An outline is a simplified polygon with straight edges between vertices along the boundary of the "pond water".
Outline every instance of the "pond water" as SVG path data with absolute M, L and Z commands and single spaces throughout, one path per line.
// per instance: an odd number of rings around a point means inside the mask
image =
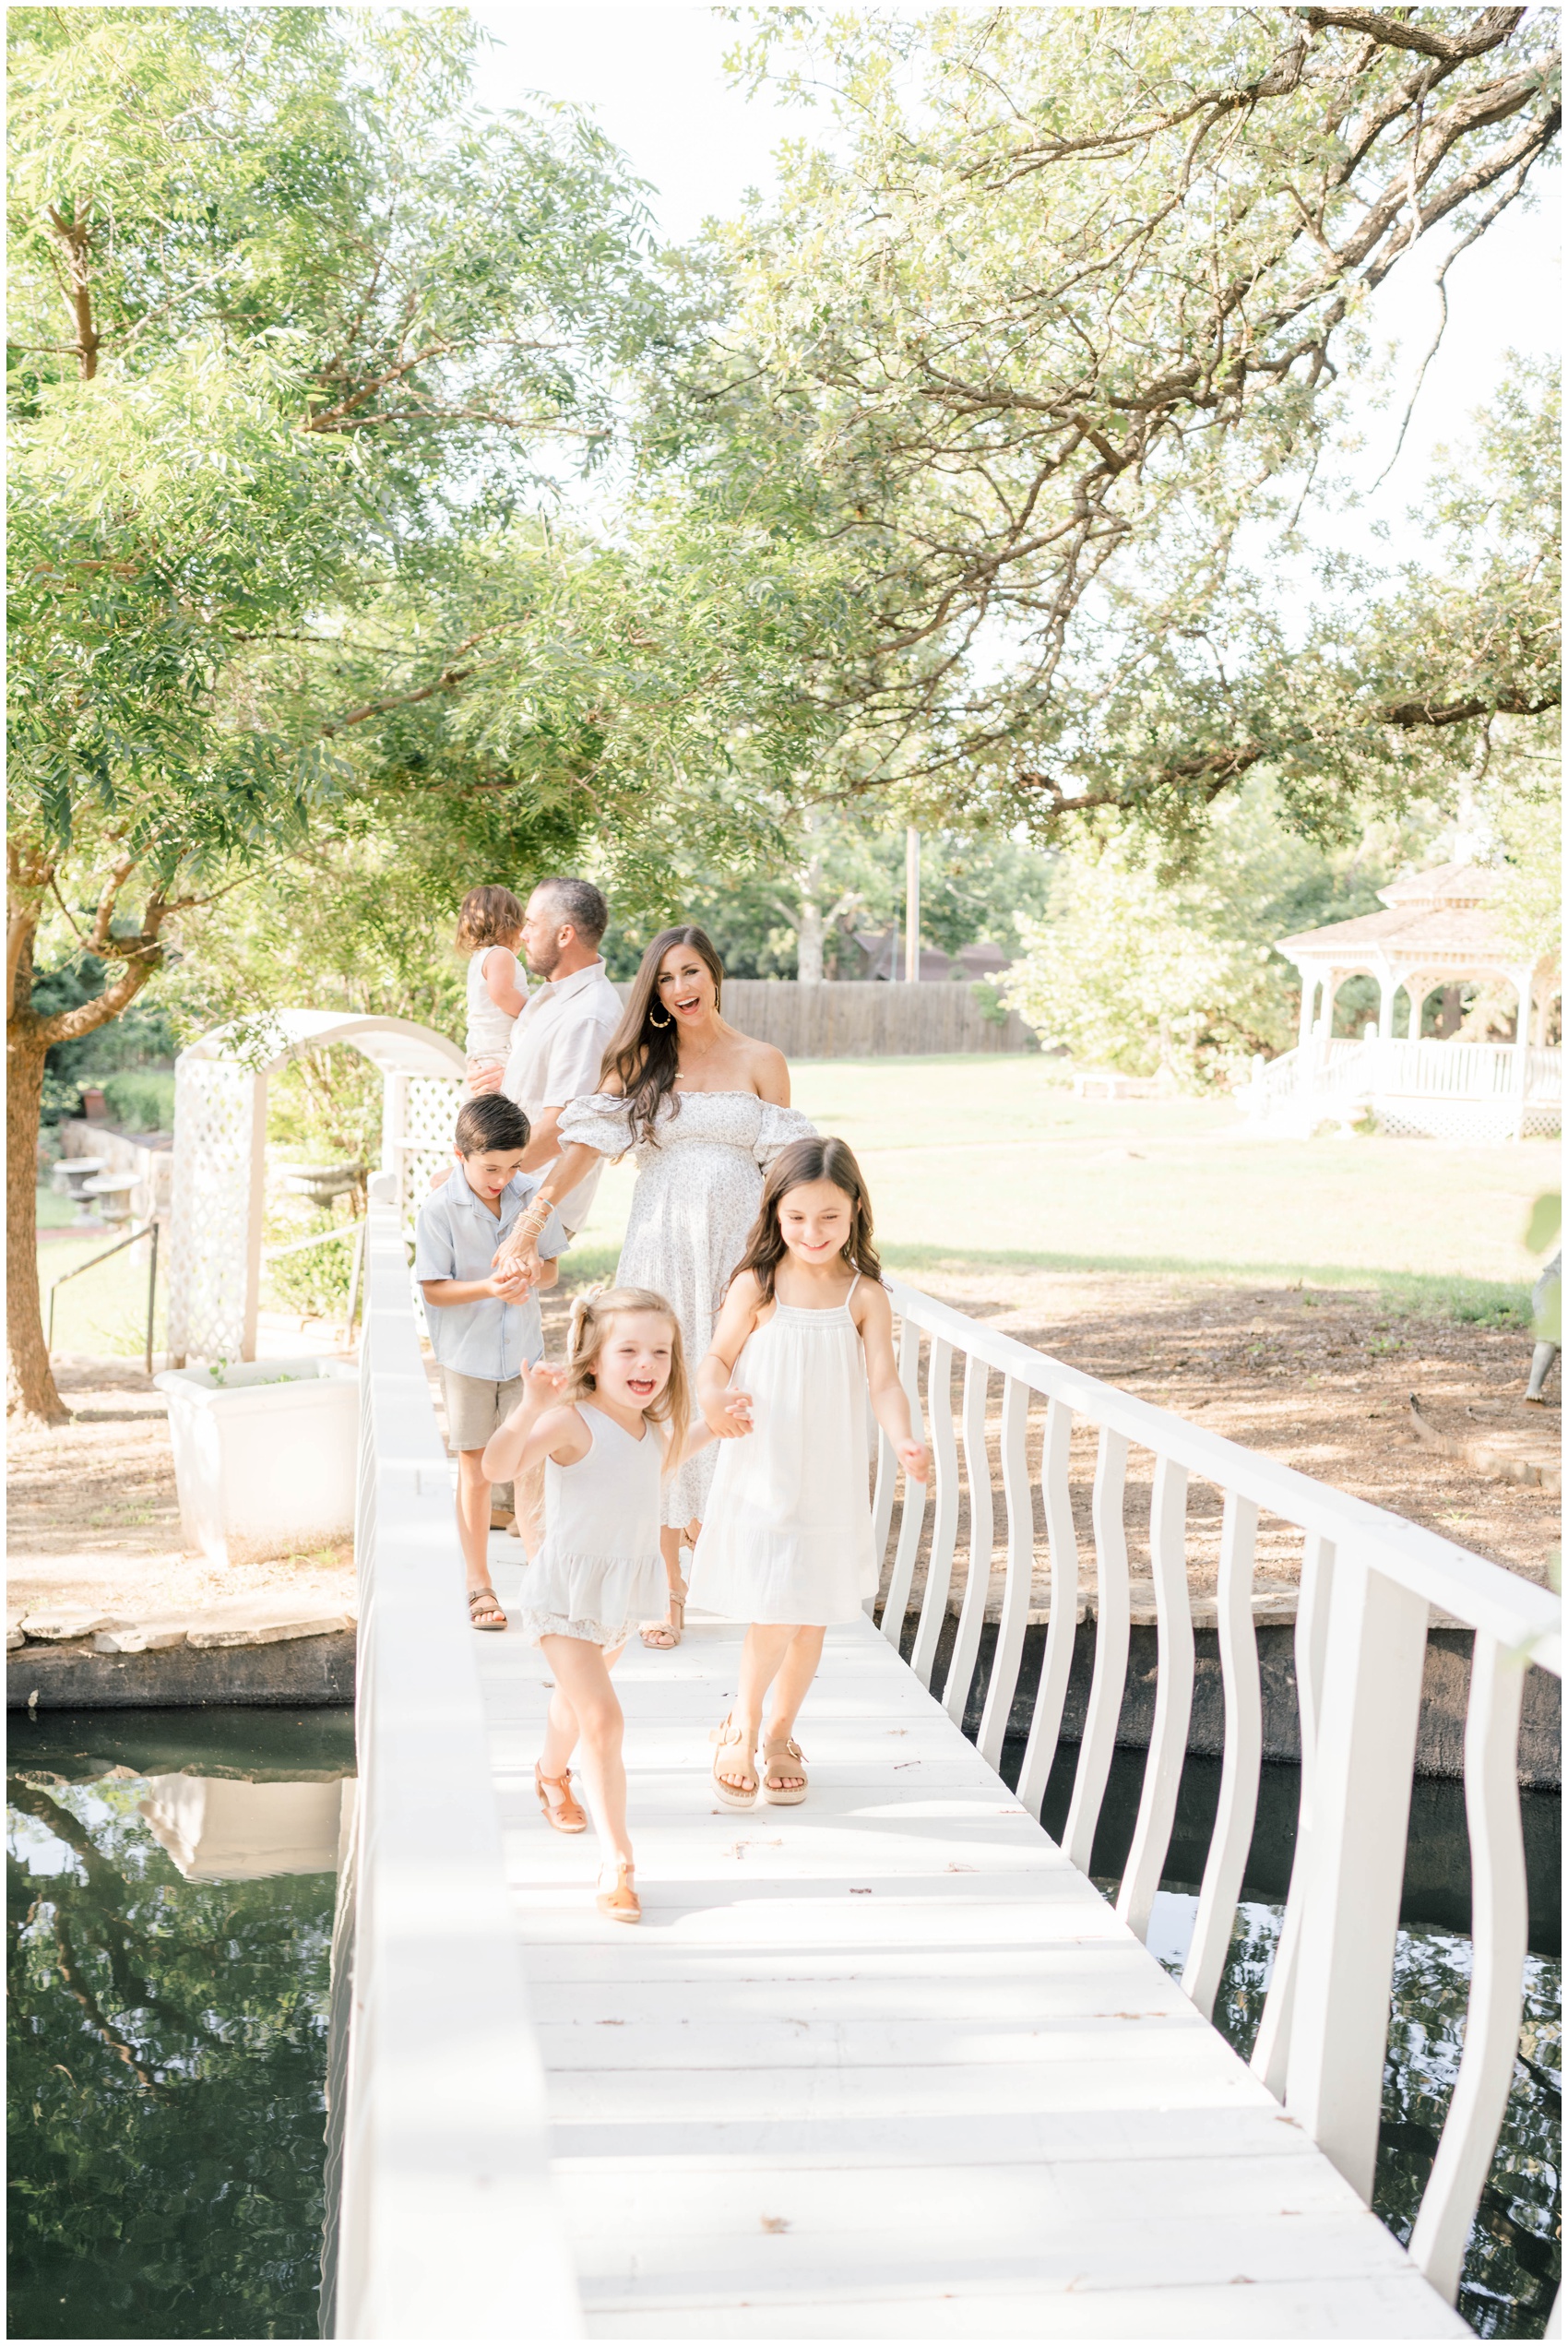
M 9 1761 L 10 2324 L 13 2338 L 310 2338 L 317 2335 L 329 1961 L 343 1794 L 354 1769 L 351 1713 L 236 1711 L 12 1716 Z M 1459 2310 L 1483 2338 L 1539 2337 L 1560 2273 L 1560 1801 L 1530 1793 L 1523 1799 L 1532 1915 L 1525 2023 L 1507 2118 L 1467 2257 Z M 1467 1850 L 1460 1786 L 1423 1781 L 1414 1794 L 1374 2206 L 1408 2239 L 1456 2074 L 1469 1972 Z M 1265 1767 L 1241 1905 L 1215 2018 L 1241 2053 L 1251 2051 L 1282 1914 L 1295 1831 L 1297 1771 Z M 1150 1947 L 1175 1971 L 1184 1960 L 1218 1791 L 1218 1762 L 1189 1760 Z M 1144 1755 L 1117 1754 L 1094 1853 L 1095 1878 L 1112 1895 L 1132 1840 Z M 1047 1793 L 1043 1821 L 1061 1829 L 1075 1754 L 1066 1753 Z
M 1531 1916 L 1520 2042 L 1507 2113 L 1466 2255 L 1457 2309 L 1479 2337 L 1492 2339 L 1540 2338 L 1561 2280 L 1561 1799 L 1556 1794 L 1521 1794 Z M 1409 2240 L 1456 2078 L 1470 1978 L 1468 1846 L 1461 1783 L 1421 1779 L 1414 1785 L 1372 2207 L 1401 2241 Z M 1294 1846 L 1300 1780 L 1296 1768 L 1264 1766 L 1253 1840 L 1226 1970 L 1216 1999 L 1215 2022 L 1245 2058 L 1253 2050 L 1278 1937 Z M 1218 1799 L 1220 1762 L 1190 1757 L 1184 1768 L 1170 1854 L 1147 1935 L 1151 1951 L 1179 1976 L 1193 1937 L 1202 1874 Z M 1143 1752 L 1116 1752 L 1091 1862 L 1096 1883 L 1113 1899 L 1132 1840 L 1146 1760 Z M 1041 1820 L 1055 1834 L 1064 1826 L 1076 1750 L 1063 1751 L 1047 1791 Z M 1015 1782 L 1023 1746 L 1004 1758 L 1004 1772 Z
M 8 1757 L 9 2335 L 37 2338 L 315 2338 L 317 2331 L 328 1979 L 339 1829 L 354 1768 L 351 1711 L 249 1711 L 11 1715 Z

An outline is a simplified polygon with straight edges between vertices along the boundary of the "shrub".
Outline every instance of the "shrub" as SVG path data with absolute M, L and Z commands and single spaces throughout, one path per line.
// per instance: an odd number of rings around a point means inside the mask
M 144 1070 L 115 1073 L 103 1078 L 102 1088 L 111 1120 L 125 1130 L 136 1133 L 170 1132 L 173 1126 L 175 1079 L 172 1073 Z

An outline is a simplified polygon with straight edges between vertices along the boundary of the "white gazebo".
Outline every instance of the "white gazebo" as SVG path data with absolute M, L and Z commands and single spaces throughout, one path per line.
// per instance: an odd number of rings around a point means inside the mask
M 1499 1141 L 1561 1129 L 1561 1049 L 1545 1047 L 1550 1006 L 1561 992 L 1561 973 L 1550 959 L 1522 959 L 1502 935 L 1493 904 L 1503 875 L 1466 863 L 1445 864 L 1401 880 L 1378 892 L 1385 910 L 1283 939 L 1277 947 L 1301 973 L 1301 1009 L 1298 1046 L 1272 1062 L 1254 1061 L 1252 1085 L 1241 1096 L 1249 1113 L 1276 1129 L 1311 1134 L 1325 1119 L 1347 1125 L 1370 1109 L 1388 1132 L 1462 1141 Z M 1422 1006 L 1434 988 L 1501 980 L 1515 995 L 1513 1041 L 1470 1042 L 1421 1037 Z M 1370 976 L 1379 988 L 1379 1012 L 1358 1037 L 1334 1037 L 1335 996 L 1352 976 Z
M 383 1072 L 384 1087 L 381 1170 L 394 1176 L 400 1209 L 446 1161 L 464 1074 L 463 1052 L 452 1039 L 398 1018 L 287 1009 L 217 1029 L 180 1054 L 177 1063 L 167 1338 L 171 1362 L 255 1359 L 261 1268 L 267 1078 L 299 1052 L 339 1043 L 355 1049 Z

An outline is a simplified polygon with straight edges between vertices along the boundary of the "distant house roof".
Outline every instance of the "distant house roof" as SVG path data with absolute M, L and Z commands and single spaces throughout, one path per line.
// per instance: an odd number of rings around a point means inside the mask
M 1011 966 L 1011 957 L 995 945 L 982 942 L 965 946 L 953 957 L 939 947 L 921 946 L 919 982 L 943 982 L 959 979 L 974 982 L 996 976 Z M 853 940 L 865 958 L 863 979 L 902 979 L 904 971 L 903 940 L 899 932 L 891 930 L 884 932 L 854 932 Z
M 1429 968 L 1496 970 L 1519 968 L 1520 957 L 1501 934 L 1492 904 L 1503 878 L 1496 871 L 1467 863 L 1448 863 L 1395 881 L 1378 892 L 1385 910 L 1280 939 L 1278 949 L 1290 959 L 1325 965 L 1348 971 L 1358 966 L 1395 966 L 1414 972 Z

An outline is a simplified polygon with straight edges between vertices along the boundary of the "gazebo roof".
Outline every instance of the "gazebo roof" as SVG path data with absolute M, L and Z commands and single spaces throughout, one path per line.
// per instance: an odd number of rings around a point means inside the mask
M 1502 935 L 1492 905 L 1503 876 L 1495 871 L 1467 863 L 1447 863 L 1395 881 L 1378 892 L 1386 910 L 1280 939 L 1278 949 L 1292 960 L 1325 963 L 1347 970 L 1358 962 L 1380 963 L 1415 970 L 1455 964 L 1485 969 L 1518 968 L 1522 959 Z

